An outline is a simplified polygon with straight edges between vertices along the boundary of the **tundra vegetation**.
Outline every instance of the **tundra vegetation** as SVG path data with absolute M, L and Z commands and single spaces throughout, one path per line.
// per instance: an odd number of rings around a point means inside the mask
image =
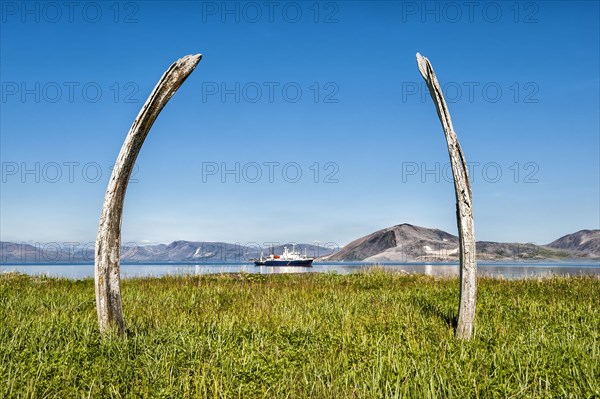
M 85 397 L 242 398 L 513 397 L 600 397 L 600 282 L 598 277 L 529 279 L 514 281 L 479 278 L 477 322 L 471 341 L 454 339 L 459 287 L 459 278 L 442 279 L 421 275 L 403 275 L 377 269 L 352 275 L 320 274 L 270 275 L 239 274 L 123 279 L 123 305 L 128 316 L 127 330 L 120 338 L 115 330 L 103 337 L 98 332 L 93 279 L 73 280 L 0 273 L 0 398 L 36 397 L 45 398 Z

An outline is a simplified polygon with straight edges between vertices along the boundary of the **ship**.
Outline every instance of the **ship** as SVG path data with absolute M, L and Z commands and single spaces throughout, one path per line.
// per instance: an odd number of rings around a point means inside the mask
M 274 255 L 273 251 L 268 257 L 264 257 L 262 253 L 259 259 L 254 260 L 254 264 L 257 266 L 296 266 L 311 267 L 314 259 L 306 256 L 306 249 L 305 250 L 305 254 L 301 255 L 298 251 L 295 250 L 295 246 L 293 246 L 290 252 L 287 247 L 284 247 L 284 251 L 282 255 Z

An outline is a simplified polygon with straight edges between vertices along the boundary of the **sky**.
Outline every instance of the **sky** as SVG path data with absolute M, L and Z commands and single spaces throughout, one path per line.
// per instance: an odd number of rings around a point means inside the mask
M 470 168 L 477 240 L 546 243 L 581 229 L 600 229 L 600 12 L 598 1 L 566 2 L 277 1 L 239 2 L 205 1 L 43 2 L 1 1 L 0 6 L 0 161 L 0 241 L 93 243 L 110 171 L 132 122 L 161 75 L 176 60 L 188 54 L 203 54 L 202 61 L 160 114 L 141 150 L 126 196 L 122 229 L 124 242 L 167 243 L 175 240 L 220 241 L 235 243 L 296 242 L 346 244 L 353 239 L 396 224 L 409 223 L 456 233 L 455 197 L 446 143 L 434 106 L 418 70 L 415 55 L 418 51 L 431 61 L 447 101 L 457 135 Z

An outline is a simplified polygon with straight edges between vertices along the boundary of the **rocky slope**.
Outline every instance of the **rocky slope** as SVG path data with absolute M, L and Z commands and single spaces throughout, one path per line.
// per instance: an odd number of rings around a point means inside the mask
M 454 261 L 458 260 L 458 237 L 437 229 L 432 229 L 406 224 L 402 224 L 383 229 L 353 241 L 334 254 L 324 257 L 324 261 L 355 261 L 384 262 L 388 261 L 399 262 Z M 527 260 L 581 258 L 600 258 L 600 230 L 584 230 L 564 237 L 545 246 L 528 243 L 502 243 L 483 241 L 477 242 L 477 255 L 479 260 Z
M 564 236 L 546 245 L 548 247 L 568 251 L 576 254 L 582 257 L 600 257 L 600 230 L 582 230 L 575 233 Z

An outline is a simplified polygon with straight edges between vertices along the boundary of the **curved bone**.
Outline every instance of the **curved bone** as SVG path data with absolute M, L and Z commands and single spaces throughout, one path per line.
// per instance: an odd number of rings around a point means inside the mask
M 459 237 L 460 257 L 460 297 L 458 321 L 456 331 L 456 338 L 470 339 L 473 331 L 476 303 L 476 274 L 477 270 L 473 212 L 472 205 L 472 194 L 466 161 L 453 128 L 449 112 L 441 90 L 432 66 L 428 59 L 417 53 L 417 61 L 419 69 L 428 87 L 442 125 L 446 139 L 453 173 L 457 208 L 457 221 Z
M 120 260 L 121 228 L 123 205 L 128 182 L 137 157 L 144 141 L 149 131 L 160 112 L 197 65 L 202 58 L 201 54 L 185 56 L 173 63 L 160 79 L 140 111 L 129 131 L 118 156 L 107 188 L 101 214 L 95 249 L 95 281 L 96 303 L 100 332 L 104 333 L 115 327 L 120 335 L 125 332 L 120 289 Z

